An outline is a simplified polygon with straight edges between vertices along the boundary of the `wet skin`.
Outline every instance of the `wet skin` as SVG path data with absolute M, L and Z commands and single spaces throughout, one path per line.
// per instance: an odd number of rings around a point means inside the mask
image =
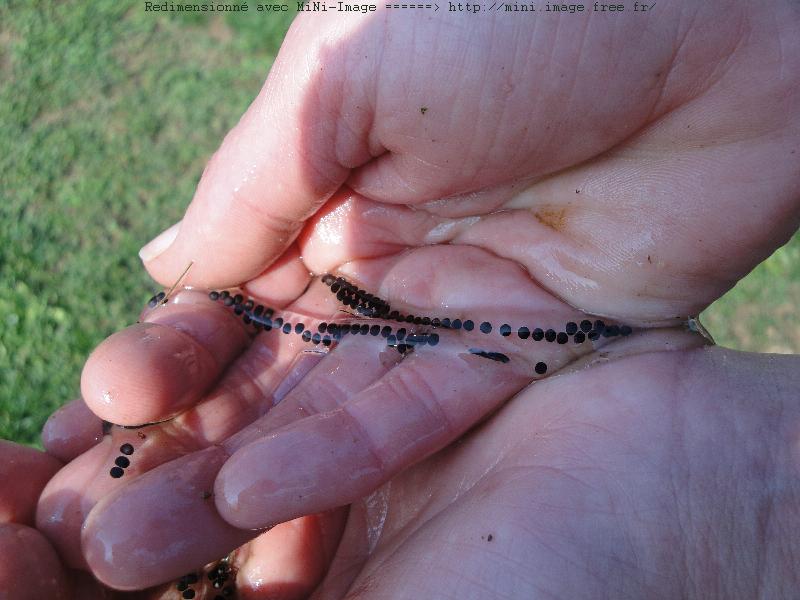
M 758 10 L 734 3 L 711 6 L 675 2 L 654 20 L 572 16 L 553 26 L 531 29 L 498 17 L 364 20 L 297 21 L 260 96 L 211 161 L 173 244 L 157 257 L 146 250 L 146 268 L 166 286 L 194 259 L 188 283 L 201 287 L 241 286 L 254 297 L 302 316 L 328 319 L 339 309 L 307 273 L 338 272 L 410 312 L 524 325 L 567 322 L 589 314 L 627 322 L 646 331 L 593 348 L 494 338 L 508 364 L 469 353 L 459 335 L 401 360 L 364 338 L 351 338 L 327 356 L 305 354 L 298 337 L 261 334 L 253 340 L 227 310 L 191 293 L 145 316 L 146 322 L 109 338 L 88 360 L 81 383 L 86 404 L 105 418 L 123 425 L 178 416 L 143 433 L 119 429 L 60 470 L 41 495 L 36 524 L 70 568 L 87 568 L 108 585 L 126 590 L 166 582 L 227 553 L 270 525 L 317 513 L 266 532 L 242 556 L 237 584 L 243 597 L 437 597 L 779 597 L 796 585 L 798 469 L 798 359 L 740 354 L 712 347 L 680 327 L 789 237 L 799 224 L 800 18 L 796 5 L 779 1 Z M 129 469 L 117 480 L 108 475 L 123 442 L 137 445 Z M 550 367 L 543 381 L 532 370 L 543 359 Z M 436 41 L 437 61 L 425 53 Z

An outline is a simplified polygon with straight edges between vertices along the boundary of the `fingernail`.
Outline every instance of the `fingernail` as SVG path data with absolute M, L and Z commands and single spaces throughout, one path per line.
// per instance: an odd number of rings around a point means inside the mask
M 177 236 L 181 222 L 179 222 L 168 228 L 140 249 L 139 254 L 140 259 L 144 262 L 150 262 L 165 252 L 174 241 Z

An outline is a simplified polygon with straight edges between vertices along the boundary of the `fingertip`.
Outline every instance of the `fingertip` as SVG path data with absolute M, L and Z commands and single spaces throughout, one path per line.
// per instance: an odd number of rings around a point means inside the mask
M 141 477 L 178 456 L 185 454 L 191 442 L 169 427 L 155 425 L 150 427 L 131 429 L 116 427 L 98 444 L 66 465 L 51 479 L 39 497 L 36 514 L 36 526 L 50 541 L 59 554 L 63 562 L 71 568 L 89 570 L 81 549 L 81 532 L 93 507 L 104 498 L 121 490 L 126 490 Z M 168 495 L 170 490 L 165 490 L 163 495 Z
M 82 395 L 87 406 L 100 418 L 116 424 L 129 426 L 160 421 L 173 417 L 199 401 L 230 363 L 248 344 L 250 339 L 244 328 L 232 314 L 209 301 L 204 293 L 185 291 L 146 316 L 147 322 L 134 325 L 109 337 L 96 348 L 85 364 L 81 379 Z
M 151 262 L 164 253 L 173 243 L 177 237 L 181 226 L 181 220 L 158 235 L 140 249 L 138 254 L 141 260 L 145 263 Z
M 79 532 L 85 517 L 91 507 L 107 489 L 98 477 L 99 468 L 109 453 L 110 437 L 108 441 L 104 440 L 73 460 L 51 478 L 39 496 L 36 508 L 36 527 L 56 550 L 64 564 L 73 569 L 88 569 L 80 551 L 80 541 Z
M 259 220 L 252 215 L 247 218 L 239 205 L 228 209 L 221 206 L 211 206 L 208 202 L 194 200 L 188 209 L 174 240 L 158 254 L 143 263 L 152 278 L 165 286 L 170 286 L 176 282 L 187 267 L 191 265 L 183 280 L 183 284 L 202 289 L 226 288 L 237 286 L 256 277 L 268 266 L 294 238 L 294 230 L 279 234 L 257 227 L 255 223 Z
M 270 302 L 272 306 L 277 307 L 285 306 L 298 298 L 308 286 L 312 277 L 308 268 L 305 264 L 297 246 L 293 245 L 285 252 L 263 273 L 245 284 L 244 289 L 250 295 Z
M 137 425 L 161 420 L 170 417 L 191 405 L 197 398 L 199 391 L 206 389 L 217 369 L 211 356 L 196 343 L 172 328 L 158 324 L 142 323 L 130 327 L 109 337 L 91 354 L 84 367 L 81 378 L 81 391 L 87 405 L 100 418 L 121 425 Z
M 61 462 L 45 453 L 35 449 L 0 439 L 0 479 L 3 483 L 0 493 L 0 522 L 28 524 L 33 524 L 38 499 L 47 484 L 62 466 Z
M 237 591 L 245 598 L 259 598 L 266 597 L 278 600 L 297 600 L 308 597 L 318 585 L 328 568 L 340 539 L 345 524 L 347 511 L 338 509 L 330 512 L 302 517 L 279 525 L 255 539 L 247 546 L 237 574 Z
M 330 94 L 308 93 L 318 83 L 309 80 L 312 74 L 294 64 L 320 52 L 323 46 L 318 35 L 300 42 L 298 35 L 285 44 L 261 92 L 209 161 L 175 238 L 164 250 L 162 237 L 143 251 L 146 269 L 159 282 L 170 286 L 191 261 L 194 265 L 186 280 L 192 285 L 205 288 L 230 287 L 249 281 L 265 271 L 294 241 L 306 221 L 348 178 L 352 159 L 340 160 L 340 155 L 368 160 L 366 120 L 359 134 L 346 144 L 347 148 L 335 143 L 337 130 L 333 119 L 308 119 L 309 114 L 317 115 L 331 112 L 325 108 L 336 101 Z M 325 74 L 335 80 L 338 88 L 339 77 Z
M 220 516 L 233 526 L 242 529 L 257 529 L 284 522 L 302 515 L 317 513 L 347 504 L 378 486 L 383 478 L 382 466 L 373 454 L 367 450 L 352 430 L 345 412 L 340 408 L 327 413 L 315 415 L 291 424 L 246 445 L 235 452 L 223 465 L 214 483 L 215 503 Z M 343 470 L 351 475 L 343 475 Z
M 71 589 L 66 571 L 61 564 L 55 551 L 41 534 L 32 528 L 17 524 L 2 524 L 0 528 L 0 597 L 16 600 L 40 600 L 45 598 L 55 600 L 68 600 Z
M 101 440 L 103 436 L 103 429 L 102 420 L 93 413 L 82 399 L 78 398 L 65 404 L 50 416 L 43 427 L 41 434 L 42 445 L 47 453 L 63 462 L 68 462 L 86 451 Z
M 73 600 L 102 600 L 114 598 L 119 598 L 119 596 L 104 587 L 94 578 L 89 574 L 84 571 L 77 570 L 73 570 L 69 573 L 73 584 Z
M 81 532 L 83 555 L 97 578 L 114 589 L 127 590 L 141 589 L 169 581 L 223 556 L 255 536 L 257 532 L 237 530 L 223 521 L 216 513 L 211 499 L 214 477 L 227 455 L 220 447 L 212 447 L 164 464 L 105 497 L 92 509 Z

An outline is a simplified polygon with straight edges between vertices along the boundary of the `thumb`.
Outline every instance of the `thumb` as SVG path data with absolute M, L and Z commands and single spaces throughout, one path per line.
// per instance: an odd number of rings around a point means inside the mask
M 181 221 L 168 229 L 142 248 L 140 256 L 151 276 L 165 286 L 174 283 L 190 262 L 194 263 L 186 282 L 201 287 L 231 286 L 250 280 L 267 268 L 295 239 L 305 222 L 346 180 L 351 168 L 342 165 L 335 155 L 353 157 L 360 143 L 356 137 L 348 138 L 347 148 L 337 147 L 338 112 L 335 108 L 341 100 L 341 67 L 337 65 L 336 54 L 329 51 L 331 36 L 344 37 L 350 24 L 333 18 L 323 29 L 299 17 L 291 29 L 260 93 L 208 163 L 192 201 Z M 365 163 L 369 158 L 368 154 L 356 158 Z

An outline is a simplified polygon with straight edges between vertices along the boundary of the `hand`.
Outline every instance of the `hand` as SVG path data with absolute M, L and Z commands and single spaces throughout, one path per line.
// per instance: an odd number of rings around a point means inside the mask
M 334 20 L 297 22 L 261 95 L 212 160 L 172 244 L 162 249 L 169 235 L 144 251 L 147 267 L 161 283 L 171 283 L 192 259 L 191 284 L 207 287 L 241 284 L 253 295 L 318 318 L 331 308 L 315 288 L 303 297 L 309 273 L 338 270 L 411 312 L 487 318 L 496 323 L 565 322 L 582 310 L 649 328 L 683 322 L 727 289 L 796 229 L 798 182 L 793 160 L 798 118 L 796 9 L 783 3 L 759 10 L 739 6 L 703 7 L 674 2 L 656 20 L 571 18 L 537 30 L 496 17 L 468 23 L 442 19 Z M 138 326 L 110 339 L 92 358 L 84 374 L 84 395 L 94 410 L 117 423 L 140 423 L 183 413 L 147 442 L 133 471 L 114 483 L 106 475 L 117 448 L 109 444 L 80 458 L 87 468 L 67 467 L 47 490 L 39 513 L 54 515 L 71 502 L 79 507 L 67 517 L 40 523 L 66 556 L 80 564 L 79 531 L 90 508 L 102 497 L 86 524 L 85 546 L 100 577 L 121 587 L 165 580 L 224 553 L 250 535 L 230 526 L 257 527 L 349 503 L 450 442 L 531 380 L 530 361 L 544 359 L 555 373 L 589 349 L 505 342 L 516 353 L 510 370 L 475 356 L 463 358 L 462 337 L 387 370 L 374 353 L 334 352 L 271 412 L 262 417 L 302 345 L 297 340 L 262 335 L 240 355 L 248 340 L 217 307 L 186 301 L 150 317 L 159 325 Z M 215 485 L 214 504 L 177 512 L 168 529 L 157 523 L 171 476 L 205 489 Z M 143 564 L 135 549 L 146 547 L 156 524 L 166 540 L 183 539 L 191 550 Z M 259 417 L 257 424 L 224 445 L 172 462 L 136 480 L 133 476 L 183 453 L 223 441 Z M 627 41 L 647 29 L 647 47 L 631 51 Z M 639 351 L 664 347 L 646 334 Z M 117 537 L 129 552 L 105 553 Z M 306 494 L 297 493 L 310 472 L 315 485 Z M 335 377 L 331 363 L 357 377 Z M 217 480 L 216 473 L 231 452 L 236 452 Z M 355 364 L 359 356 L 372 356 L 366 368 Z
M 403 473 L 351 508 L 345 532 L 326 577 L 314 598 L 459 596 L 666 598 L 683 597 L 788 597 L 798 584 L 793 554 L 800 496 L 794 438 L 800 421 L 800 407 L 795 396 L 800 368 L 797 357 L 764 357 L 710 348 L 684 352 L 631 353 L 614 349 L 597 363 L 537 384 L 515 398 L 492 421 L 447 450 Z M 283 525 L 260 537 L 239 555 L 244 597 L 302 597 L 323 570 L 303 569 L 317 558 L 330 561 L 338 534 L 319 528 L 323 521 L 304 519 Z M 35 530 L 7 524 L 0 529 L 0 553 L 7 568 L 0 581 L 2 591 L 16 590 L 12 598 L 58 597 L 69 585 L 53 551 Z M 100 591 L 83 579 L 83 598 L 100 598 Z M 269 581 L 261 594 L 249 586 L 260 577 Z M 148 593 L 147 598 L 167 598 L 171 587 Z M 23 495 L 6 487 L 2 506 L 9 505 L 9 494 Z M 42 455 L 43 471 L 52 472 L 51 462 Z M 27 482 L 37 472 L 26 465 Z M 52 582 L 61 582 L 62 588 L 44 589 Z M 6 471 L 4 480 L 23 480 Z M 23 534 L 33 539 L 16 545 Z
M 63 464 L 51 455 L 57 454 L 69 460 L 102 429 L 99 419 L 92 417 L 81 400 L 68 403 L 50 419 L 42 435 L 48 454 L 0 439 L 0 480 L 5 483 L 0 490 L 0 598 L 12 600 L 150 600 L 164 600 L 175 597 L 176 585 L 154 587 L 139 593 L 118 593 L 103 586 L 87 573 L 64 565 L 49 540 L 33 527 L 36 505 L 41 491 Z M 310 541 L 318 542 L 320 534 L 337 542 L 341 531 L 323 529 L 326 524 L 336 524 L 335 514 L 325 518 L 307 517 L 280 526 L 271 531 L 268 539 L 258 538 L 238 552 L 233 568 L 240 567 L 243 573 L 263 572 L 264 563 L 280 570 L 284 593 L 296 596 L 304 591 L 292 583 L 292 578 L 317 577 L 332 559 L 334 547 L 316 546 L 309 552 L 304 547 Z M 233 579 L 220 580 L 218 589 L 206 576 L 189 586 L 198 593 L 196 598 L 227 596 Z M 307 551 L 302 566 L 280 557 L 289 558 L 300 548 Z M 319 566 L 314 565 L 313 556 L 318 556 Z M 307 573 L 306 568 L 316 569 L 317 573 Z
M 3 484 L 0 494 L 0 597 L 22 600 L 41 598 L 65 599 L 70 597 L 72 587 L 67 571 L 63 568 L 55 551 L 44 536 L 33 527 L 35 507 L 40 493 L 48 481 L 62 465 L 58 460 L 42 452 L 0 439 L 0 480 Z
M 800 422 L 800 358 L 748 354 L 717 348 L 609 356 L 595 365 L 540 382 L 515 397 L 493 420 L 445 451 L 408 470 L 350 509 L 347 529 L 327 577 L 313 598 L 670 598 L 789 598 L 798 588 L 796 531 L 800 523 L 797 433 Z

